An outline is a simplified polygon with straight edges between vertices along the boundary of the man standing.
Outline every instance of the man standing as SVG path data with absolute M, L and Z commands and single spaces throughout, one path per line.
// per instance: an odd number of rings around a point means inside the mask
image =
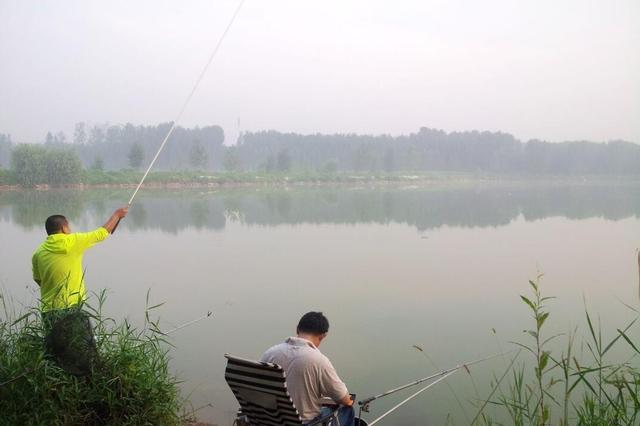
M 95 345 L 88 317 L 78 308 L 86 298 L 86 293 L 82 260 L 85 250 L 106 239 L 114 230 L 120 220 L 126 216 L 129 207 L 124 207 L 115 211 L 103 226 L 93 231 L 85 233 L 72 233 L 68 220 L 63 215 L 53 215 L 46 219 L 45 226 L 48 237 L 37 249 L 32 256 L 32 265 L 33 279 L 40 287 L 43 322 L 46 330 L 45 344 L 48 354 L 54 357 L 65 370 L 75 374 L 88 374 L 96 354 Z
M 320 352 L 318 348 L 328 333 L 329 327 L 328 319 L 320 312 L 307 312 L 300 320 L 297 327 L 297 336 L 288 338 L 285 342 L 272 347 L 263 354 L 260 361 L 278 364 L 285 370 L 287 387 L 294 403 L 302 419 L 306 423 L 330 413 L 330 408 L 322 407 L 322 403 L 328 398 L 337 404 L 341 404 L 338 415 L 341 426 L 354 426 L 355 414 L 352 407 L 353 401 L 345 385 L 339 377 L 335 369 L 327 357 Z

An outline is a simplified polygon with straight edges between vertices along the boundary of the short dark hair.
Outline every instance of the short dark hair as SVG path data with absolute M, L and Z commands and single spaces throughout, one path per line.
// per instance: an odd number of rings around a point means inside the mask
M 324 316 L 322 312 L 308 312 L 302 316 L 298 324 L 297 329 L 297 333 L 305 333 L 315 335 L 321 335 L 327 333 L 329 329 L 329 323 L 328 319 Z
M 48 235 L 59 233 L 62 231 L 63 226 L 68 224 L 66 217 L 62 215 L 52 215 L 46 219 L 45 226 L 46 231 Z

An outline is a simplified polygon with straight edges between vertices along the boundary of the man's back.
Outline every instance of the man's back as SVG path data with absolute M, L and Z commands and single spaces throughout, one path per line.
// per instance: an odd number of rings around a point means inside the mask
M 109 233 L 105 228 L 99 228 L 94 231 L 85 233 L 74 233 L 70 234 L 58 233 L 49 235 L 33 254 L 32 261 L 34 280 L 39 283 L 41 292 L 42 311 L 48 311 L 55 309 L 63 309 L 74 305 L 85 299 L 85 292 L 83 276 L 82 259 L 84 251 L 97 243 L 106 239 Z
M 348 392 L 345 384 L 341 381 L 329 359 L 324 355 L 308 340 L 297 337 L 290 337 L 286 341 L 267 350 L 262 357 L 260 361 L 275 363 L 283 367 L 286 373 L 288 390 L 304 422 L 312 420 L 320 414 L 322 398 L 330 398 L 335 401 L 340 401 Z

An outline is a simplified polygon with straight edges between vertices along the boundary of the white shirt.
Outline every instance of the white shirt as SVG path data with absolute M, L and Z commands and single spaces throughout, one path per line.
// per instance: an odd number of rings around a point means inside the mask
M 274 346 L 267 350 L 261 358 L 261 362 L 270 362 L 282 366 L 286 374 L 286 382 L 288 390 L 295 405 L 304 423 L 310 421 L 320 414 L 322 399 L 328 397 L 337 403 L 348 394 L 347 386 L 342 382 L 330 361 L 313 343 L 305 339 L 297 337 L 290 337 L 283 343 Z

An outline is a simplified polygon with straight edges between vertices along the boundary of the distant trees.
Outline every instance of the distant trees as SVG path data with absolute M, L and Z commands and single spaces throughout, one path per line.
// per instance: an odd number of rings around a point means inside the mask
M 104 161 L 102 157 L 102 156 L 99 155 L 95 157 L 94 161 L 91 166 L 91 169 L 94 170 L 99 171 L 103 171 L 104 169 Z
M 416 133 L 394 137 L 386 135 L 375 136 L 347 134 L 327 135 L 318 134 L 306 135 L 268 131 L 243 134 L 242 140 L 235 148 L 235 152 L 246 170 L 281 170 L 279 159 L 286 151 L 290 168 L 326 171 L 388 172 L 401 171 L 440 171 L 498 173 L 503 174 L 576 175 L 598 174 L 603 175 L 640 175 L 640 145 L 622 141 L 614 141 L 606 143 L 578 142 L 549 143 L 536 140 L 521 142 L 511 135 L 500 132 L 447 132 L 423 127 Z
M 230 146 L 225 149 L 223 161 L 223 166 L 224 170 L 232 172 L 237 171 L 241 171 L 242 167 L 239 156 L 238 151 L 236 146 Z
M 282 172 L 287 171 L 289 171 L 291 167 L 291 157 L 287 149 L 283 149 L 278 153 L 276 166 L 277 170 Z
M 12 146 L 11 136 L 7 134 L 0 134 L 0 168 L 5 168 L 9 167 L 10 163 L 10 154 Z
M 209 162 L 208 154 L 199 139 L 195 139 L 192 144 L 189 156 L 189 163 L 192 168 L 195 169 L 201 170 L 205 168 Z
M 83 144 L 87 142 L 86 126 L 84 122 L 80 122 L 75 125 L 73 142 L 76 144 Z
M 132 167 L 129 156 L 134 145 L 139 145 L 146 154 L 155 153 L 170 127 L 172 123 L 163 123 L 153 126 L 138 126 L 128 123 L 124 125 L 110 125 L 106 124 L 89 126 L 79 123 L 74 134 L 74 149 L 78 154 L 85 167 L 90 167 L 98 154 L 102 157 L 105 170 L 116 170 Z M 177 126 L 154 166 L 154 170 L 175 170 L 192 168 L 221 170 L 224 151 L 224 131 L 218 126 L 208 126 L 188 129 Z M 80 143 L 83 132 L 86 136 L 84 143 Z
M 17 183 L 23 186 L 34 186 L 40 184 L 50 184 L 54 185 L 79 183 L 82 170 L 82 165 L 76 154 L 71 149 L 63 149 L 31 144 L 19 144 L 12 150 L 11 159 L 11 167 Z
M 144 151 L 142 147 L 139 143 L 134 143 L 131 147 L 129 151 L 128 158 L 128 163 L 131 168 L 138 169 L 142 164 L 144 157 Z
M 536 140 L 521 142 L 511 135 L 500 132 L 449 132 L 423 127 L 417 132 L 402 136 L 341 134 L 328 135 L 318 134 L 305 135 L 272 131 L 244 132 L 236 145 L 224 147 L 224 133 L 218 125 L 189 129 L 177 127 L 155 165 L 153 170 L 178 170 L 182 169 L 281 172 L 313 170 L 325 173 L 344 172 L 375 173 L 447 171 L 454 172 L 541 175 L 605 175 L 640 176 L 640 145 L 622 141 L 595 143 L 585 141 L 553 143 Z M 73 150 L 86 168 L 110 170 L 142 167 L 146 154 L 155 153 L 172 123 L 163 123 L 155 126 L 113 125 L 88 126 L 78 122 L 73 133 L 73 144 L 65 143 L 67 139 L 62 132 L 47 133 L 44 146 L 52 148 L 68 148 Z M 0 167 L 8 167 L 10 154 L 13 145 L 9 136 L 0 134 Z

